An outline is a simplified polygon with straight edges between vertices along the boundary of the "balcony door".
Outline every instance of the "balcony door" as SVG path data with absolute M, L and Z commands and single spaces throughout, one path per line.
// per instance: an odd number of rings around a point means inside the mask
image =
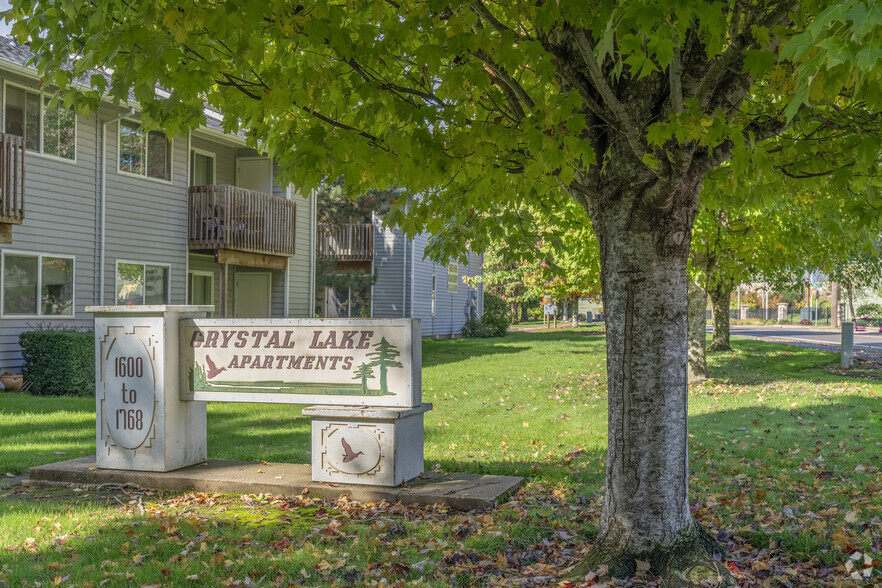
M 238 158 L 236 180 L 237 186 L 247 189 L 268 194 L 272 194 L 272 162 L 267 158 Z
M 235 276 L 234 289 L 234 318 L 267 318 L 271 316 L 270 298 L 271 294 L 271 273 L 255 272 L 237 272 Z

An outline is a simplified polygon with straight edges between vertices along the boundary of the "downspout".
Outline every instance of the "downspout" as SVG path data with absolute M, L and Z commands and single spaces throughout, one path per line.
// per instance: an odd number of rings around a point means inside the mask
M 317 220 L 317 201 L 316 194 L 314 191 L 310 197 L 310 217 L 309 222 L 310 226 L 309 253 L 309 266 L 308 311 L 308 318 L 313 318 L 315 315 L 315 299 L 316 289 L 315 285 L 316 275 L 316 242 L 317 228 L 316 224 Z
M 192 134 L 189 130 L 186 138 L 188 139 L 187 146 L 186 182 L 187 192 L 186 202 L 187 210 L 187 227 L 185 231 L 185 242 L 184 246 L 185 254 L 185 269 L 184 276 L 185 280 L 184 285 L 185 294 L 183 304 L 189 304 L 189 290 L 190 286 L 189 277 L 189 229 L 190 225 L 189 212 L 190 208 L 189 203 L 189 188 L 192 182 L 191 173 Z M 173 152 L 173 143 L 172 145 L 172 154 Z M 172 281 L 170 276 L 169 281 Z
M 372 211 L 371 214 L 371 274 L 370 297 L 370 318 L 374 318 L 374 287 L 375 283 L 374 276 L 376 270 L 375 265 L 375 249 L 374 245 L 376 241 L 376 235 L 375 222 L 377 217 L 376 213 Z
M 286 259 L 286 266 L 284 274 L 284 281 L 283 294 L 284 298 L 283 307 L 283 318 L 288 318 L 290 314 L 290 284 L 291 262 L 291 258 L 289 255 Z M 292 193 L 291 184 L 287 184 L 285 191 L 285 198 L 290 201 L 292 197 Z M 296 211 L 295 214 L 295 223 L 294 232 L 296 236 Z
M 403 229 L 400 230 L 404 241 L 404 247 L 402 263 L 403 270 L 401 283 L 402 285 L 402 318 L 407 318 L 406 310 L 407 294 L 407 253 L 408 239 Z M 409 201 L 405 206 L 405 213 L 407 213 Z
M 410 266 L 411 270 L 410 275 L 410 318 L 415 318 L 414 293 L 415 271 L 415 255 L 416 245 L 415 240 L 411 244 L 411 253 Z
M 102 123 L 101 136 L 101 147 L 100 151 L 101 163 L 100 208 L 99 256 L 99 306 L 104 306 L 105 280 L 106 238 L 106 164 L 107 157 L 106 152 L 106 131 L 108 125 L 122 120 L 134 114 L 134 108 L 130 108 L 128 112 Z

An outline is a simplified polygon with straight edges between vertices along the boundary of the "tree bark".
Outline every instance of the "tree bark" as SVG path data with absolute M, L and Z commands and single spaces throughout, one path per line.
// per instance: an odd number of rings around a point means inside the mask
M 636 560 L 648 561 L 654 574 L 676 580 L 672 584 L 699 585 L 683 579 L 683 574 L 692 574 L 698 569 L 719 570 L 711 554 L 723 551 L 691 518 L 688 497 L 687 423 L 687 261 L 698 180 L 691 181 L 692 193 L 682 193 L 690 179 L 684 179 L 671 207 L 663 211 L 639 202 L 639 195 L 626 195 L 588 210 L 600 245 L 602 289 L 607 337 L 608 409 L 608 442 L 605 495 L 597 540 L 579 569 L 594 569 L 601 563 L 608 565 L 613 576 L 633 573 Z
M 712 340 L 708 350 L 712 352 L 726 351 L 731 349 L 730 344 L 729 306 L 732 292 L 735 286 L 733 281 L 722 280 L 713 284 L 709 290 L 713 313 L 713 331 Z
M 572 327 L 579 327 L 578 310 L 578 302 L 579 298 L 578 295 L 573 295 L 572 302 L 573 311 L 572 314 Z
M 700 283 L 696 280 L 689 278 L 687 283 L 688 301 L 688 379 L 689 383 L 698 383 L 706 380 L 706 319 L 707 293 Z

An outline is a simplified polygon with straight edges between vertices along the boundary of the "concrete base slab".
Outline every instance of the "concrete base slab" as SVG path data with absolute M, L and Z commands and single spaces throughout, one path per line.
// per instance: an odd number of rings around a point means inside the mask
M 43 483 L 91 484 L 133 484 L 147 488 L 219 493 L 262 493 L 292 496 L 302 494 L 306 488 L 311 496 L 334 500 L 343 495 L 360 502 L 385 502 L 418 505 L 440 504 L 459 510 L 495 507 L 520 487 L 523 477 L 492 475 L 455 474 L 444 475 L 429 473 L 400 487 L 384 487 L 348 484 L 336 484 L 312 482 L 310 464 L 260 463 L 214 460 L 168 472 L 147 472 L 96 468 L 95 455 L 30 468 L 30 482 Z

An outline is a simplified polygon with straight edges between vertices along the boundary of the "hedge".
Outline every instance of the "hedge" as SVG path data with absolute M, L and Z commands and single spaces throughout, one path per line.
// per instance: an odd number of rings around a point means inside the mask
M 95 384 L 95 344 L 93 331 L 87 330 L 42 328 L 20 333 L 19 341 L 24 361 L 22 372 L 24 381 L 32 395 L 59 396 L 63 395 L 84 396 L 94 396 Z

